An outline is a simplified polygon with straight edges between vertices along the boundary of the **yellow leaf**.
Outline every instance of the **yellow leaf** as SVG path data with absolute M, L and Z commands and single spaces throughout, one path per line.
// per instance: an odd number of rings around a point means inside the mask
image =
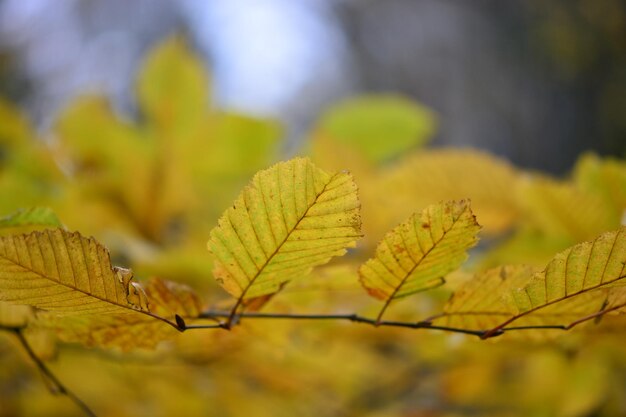
M 23 235 L 12 235 L 0 237 L 0 300 L 18 304 L 29 305 L 63 315 L 106 313 L 134 310 L 149 314 L 146 296 L 140 286 L 132 280 L 132 272 L 125 269 L 112 267 L 107 249 L 91 238 L 86 238 L 75 232 L 74 233 L 59 229 L 55 229 Z
M 443 283 L 446 275 L 459 267 L 467 257 L 466 251 L 477 243 L 476 236 L 480 228 L 470 208 L 469 202 L 461 200 L 441 203 L 429 206 L 420 213 L 413 215 L 406 221 L 387 233 L 376 249 L 375 256 L 362 265 L 359 271 L 361 283 L 371 295 L 384 301 L 385 304 L 379 315 L 379 320 L 392 300 L 434 287 Z
M 0 301 L 0 327 L 24 327 L 33 316 L 33 312 L 32 307 L 25 305 L 16 305 Z
M 524 264 L 542 267 L 557 253 L 572 244 L 570 238 L 559 236 L 547 236 L 540 231 L 532 229 L 528 227 L 524 227 L 517 230 L 508 238 L 481 256 L 479 269 L 485 269 L 495 267 L 500 265 L 519 264 Z
M 72 181 L 64 188 L 65 194 L 57 207 L 60 213 L 68 213 L 63 217 L 86 217 L 93 222 L 89 217 L 84 215 L 84 203 L 100 212 L 113 209 L 117 218 L 112 220 L 119 224 L 125 222 L 135 227 L 134 232 L 157 241 L 162 239 L 164 225 L 170 216 L 180 213 L 189 200 L 187 196 L 187 181 L 181 181 L 173 192 L 166 163 L 159 163 L 157 141 L 143 134 L 141 129 L 117 118 L 107 101 L 100 97 L 82 97 L 63 111 L 55 126 L 62 146 L 57 150 L 58 158 L 71 169 Z M 91 230 L 100 233 L 104 225 L 109 230 L 108 222 L 98 222 Z
M 171 318 L 177 315 L 183 318 L 196 318 L 203 309 L 203 305 L 199 297 L 189 286 L 182 284 L 157 278 L 151 278 L 144 286 L 146 294 L 148 298 L 151 310 L 162 317 Z
M 70 166 L 71 170 L 82 176 L 106 176 L 109 180 L 120 179 L 125 173 L 132 160 L 143 159 L 150 155 L 152 143 L 143 139 L 140 129 L 130 123 L 119 118 L 105 97 L 97 96 L 82 96 L 77 98 L 62 111 L 55 123 L 54 129 L 64 147 L 57 149 L 57 157 Z M 132 154 L 134 158 L 124 158 L 127 153 Z
M 84 316 L 60 317 L 50 313 L 38 314 L 37 319 L 32 325 L 36 328 L 52 330 L 58 335 L 60 340 L 65 342 L 80 343 L 92 347 L 116 347 L 126 351 L 136 348 L 153 349 L 159 342 L 174 337 L 178 332 L 173 327 L 143 314 L 132 313 L 128 314 L 104 314 Z M 187 320 L 196 318 L 202 310 L 202 303 L 196 293 L 187 286 L 169 281 L 153 278 L 143 286 L 151 311 L 159 316 L 173 321 L 177 315 Z
M 170 105 L 185 113 L 182 120 L 166 121 L 149 117 L 139 123 L 132 123 L 117 115 L 104 97 L 82 97 L 63 111 L 54 128 L 61 141 L 56 156 L 73 175 L 58 209 L 65 218 L 87 218 L 86 224 L 94 221 L 83 214 L 85 202 L 100 212 L 108 211 L 115 222 L 130 232 L 165 246 L 180 237 L 179 231 L 189 231 L 200 237 L 208 233 L 207 212 L 210 222 L 219 216 L 221 203 L 231 201 L 250 176 L 275 158 L 281 127 L 273 120 L 256 118 L 236 113 L 212 111 L 205 106 L 190 105 L 197 114 L 191 115 L 185 100 L 195 101 L 193 94 L 203 91 L 203 87 L 189 78 L 189 66 L 201 67 L 198 59 L 183 47 L 180 39 L 174 38 L 157 47 L 152 58 L 148 59 L 138 82 L 139 87 L 147 90 L 144 99 L 165 101 L 160 104 L 150 102 L 156 112 Z M 195 87 L 189 87 L 189 97 L 179 90 L 178 80 L 189 80 Z M 172 94 L 154 90 L 156 82 L 171 83 Z M 86 228 L 100 234 L 109 222 L 99 222 Z M 176 62 L 179 58 L 188 63 Z M 210 200 L 201 196 L 211 195 Z M 181 100 L 178 104 L 169 101 Z
M 248 182 L 250 177 L 277 158 L 279 141 L 283 134 L 281 126 L 274 120 L 256 118 L 235 113 L 217 112 L 205 121 L 202 135 L 191 145 L 181 149 L 181 162 L 188 167 L 190 179 L 197 184 L 196 195 L 210 195 L 212 199 L 198 199 L 204 213 L 208 213 L 212 221 L 221 215 L 221 207 L 234 199 L 238 191 Z M 207 220 L 203 215 L 203 223 Z
M 519 201 L 531 225 L 547 235 L 566 238 L 572 243 L 592 238 L 603 232 L 619 226 L 621 217 L 608 207 L 599 195 L 586 191 L 571 183 L 553 180 L 547 177 L 537 176 L 520 181 L 519 194 Z
M 138 79 L 138 98 L 141 108 L 157 129 L 173 130 L 186 132 L 198 126 L 198 123 L 207 111 L 209 102 L 209 80 L 200 59 L 193 54 L 185 44 L 181 37 L 173 36 L 160 44 L 148 54 Z
M 33 353 L 41 360 L 46 361 L 56 358 L 58 351 L 57 339 L 51 330 L 31 326 L 29 326 L 23 330 L 23 335 L 26 341 L 33 351 Z
M 522 265 L 516 266 L 506 266 L 494 268 L 476 275 L 457 290 L 444 307 L 444 313 L 437 319 L 437 324 L 443 324 L 454 327 L 476 330 L 490 329 L 513 315 L 508 306 L 499 295 L 513 288 L 519 288 L 526 284 L 534 273 L 534 268 Z
M 32 306 L 22 305 L 16 305 L 0 301 L 0 328 L 11 329 L 20 329 L 26 341 L 37 357 L 43 360 L 48 360 L 54 358 L 57 352 L 57 348 L 56 339 L 50 331 L 43 329 L 33 328 L 31 324 L 35 316 Z
M 357 189 L 350 174 L 344 172 L 329 174 L 317 168 L 308 159 L 296 158 L 278 164 L 257 174 L 236 200 L 233 206 L 225 212 L 211 233 L 208 248 L 215 257 L 216 263 L 214 274 L 219 283 L 231 294 L 241 300 L 258 297 L 276 292 L 282 284 L 294 278 L 308 273 L 313 267 L 328 262 L 331 257 L 343 255 L 348 247 L 353 247 L 360 236 L 360 204 L 357 197 Z
M 599 312 L 607 297 L 606 292 L 596 290 L 609 288 L 615 285 L 623 285 L 626 277 L 626 226 L 616 231 L 604 233 L 594 240 L 578 244 L 556 255 L 543 271 L 535 274 L 524 286 L 508 291 L 504 300 L 512 313 L 512 317 L 493 328 L 490 333 L 495 334 L 497 330 L 505 328 L 515 321 L 539 311 L 545 316 L 551 312 L 563 311 L 578 312 L 583 311 L 585 315 Z M 568 301 L 567 308 L 563 307 L 563 301 Z M 591 301 L 592 305 L 588 311 L 586 307 Z M 579 308 L 575 309 L 571 306 L 578 304 Z
M 444 313 L 432 320 L 438 324 L 472 330 L 488 330 L 515 316 L 517 312 L 503 295 L 511 291 L 515 291 L 526 286 L 535 273 L 535 268 L 524 265 L 498 267 L 478 274 L 456 291 L 444 307 Z M 596 291 L 587 293 L 551 306 L 528 315 L 515 324 L 519 326 L 532 326 L 565 325 L 582 317 L 599 311 L 606 299 L 606 292 L 600 293 Z M 534 331 L 533 335 L 537 335 L 538 331 Z
M 440 201 L 469 198 L 472 202 L 472 209 L 480 221 L 486 234 L 499 234 L 510 228 L 520 215 L 515 191 L 517 184 L 518 174 L 510 164 L 489 154 L 473 150 L 440 149 L 418 151 L 406 157 L 393 166 L 379 174 L 375 181 L 362 187 L 365 227 L 365 234 L 380 236 L 393 225 L 408 217 L 415 208 L 422 208 L 435 201 Z
M 511 300 L 516 307 L 518 313 L 522 314 L 571 297 L 590 290 L 615 283 L 626 277 L 625 271 L 626 257 L 626 227 L 619 230 L 602 234 L 595 241 L 581 243 L 556 255 L 543 272 L 536 274 L 527 285 L 511 294 Z
M 601 158 L 592 154 L 585 154 L 579 158 L 573 173 L 575 183 L 583 190 L 596 194 L 602 197 L 605 203 L 606 209 L 613 209 L 612 218 L 621 218 L 626 213 L 626 162 L 613 158 Z

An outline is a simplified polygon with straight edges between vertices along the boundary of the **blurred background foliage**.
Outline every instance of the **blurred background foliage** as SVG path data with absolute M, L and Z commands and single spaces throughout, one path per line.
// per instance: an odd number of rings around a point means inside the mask
M 318 166 L 331 170 L 350 169 L 360 189 L 365 236 L 351 254 L 291 284 L 267 306 L 267 311 L 374 314 L 380 306 L 359 287 L 355 268 L 369 256 L 384 233 L 415 211 L 442 199 L 471 198 L 483 236 L 466 269 L 442 288 L 392 305 L 391 318 L 416 321 L 439 311 L 452 290 L 472 272 L 509 262 L 542 266 L 558 251 L 621 225 L 626 207 L 625 73 L 626 6 L 617 0 L 499 2 L 409 1 L 213 1 L 5 1 L 0 4 L 0 164 L 0 216 L 32 206 L 50 206 L 69 229 L 95 236 L 111 249 L 115 264 L 132 267 L 141 280 L 155 275 L 192 285 L 210 307 L 228 306 L 231 301 L 214 282 L 205 242 L 216 220 L 257 170 L 295 154 L 309 154 Z M 599 326 L 550 338 L 498 337 L 492 343 L 425 331 L 374 329 L 351 323 L 247 322 L 231 331 L 188 332 L 152 351 L 123 352 L 62 343 L 56 352 L 46 335 L 31 335 L 32 342 L 62 380 L 101 416 L 251 416 L 520 416 L 618 416 L 626 414 L 623 318 L 606 316 Z M 81 415 L 67 398 L 52 396 L 10 334 L 0 340 L 0 416 Z
M 625 154 L 625 67 L 626 7 L 621 0 L 530 0 L 525 2 L 426 0 L 334 0 L 312 1 L 266 0 L 252 1 L 150 0 L 124 1 L 70 0 L 60 3 L 48 0 L 4 0 L 0 7 L 0 94 L 27 108 L 38 128 L 48 128 L 71 98 L 90 90 L 110 97 L 113 110 L 131 118 L 139 116 L 141 101 L 135 95 L 134 81 L 143 56 L 153 43 L 173 32 L 183 33 L 210 69 L 214 80 L 211 97 L 216 105 L 253 114 L 277 117 L 284 123 L 287 140 L 280 147 L 294 153 L 321 111 L 341 99 L 362 92 L 397 92 L 422 102 L 445 119 L 433 139 L 433 144 L 487 148 L 521 166 L 565 174 L 582 151 L 592 149 L 602 154 Z

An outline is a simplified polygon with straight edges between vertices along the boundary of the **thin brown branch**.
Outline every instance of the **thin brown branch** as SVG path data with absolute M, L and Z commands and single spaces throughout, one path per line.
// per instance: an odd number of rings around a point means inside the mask
M 509 327 L 501 329 L 498 333 L 494 335 L 495 336 L 499 335 L 505 332 L 520 330 L 563 330 L 565 331 L 569 329 L 568 325 L 529 325 L 525 326 L 519 326 Z M 483 339 L 489 338 L 494 336 L 484 336 L 483 335 Z M 487 330 L 483 333 L 487 334 Z
M 77 405 L 87 415 L 91 417 L 96 417 L 96 415 L 80 398 L 65 386 L 35 353 L 25 337 L 23 333 L 24 327 L 3 327 L 2 330 L 10 331 L 16 336 L 20 344 L 33 362 L 46 381 L 50 382 L 55 389 L 55 393 L 58 394 L 64 395 Z
M 355 314 L 298 314 L 276 313 L 242 312 L 237 315 L 238 318 L 263 319 L 280 319 L 303 320 L 342 320 L 367 324 L 376 327 L 400 327 L 418 329 L 418 328 L 444 331 L 467 334 L 482 337 L 485 331 L 479 330 L 472 330 L 434 325 L 430 322 L 426 321 L 412 322 L 390 321 L 380 321 Z M 225 318 L 230 317 L 231 312 L 221 311 L 205 311 L 198 318 Z M 196 328 L 203 328 L 201 326 Z
M 568 330 L 582 323 L 593 319 L 597 319 L 612 311 L 620 309 L 626 306 L 626 302 L 612 307 L 608 309 L 604 309 L 597 312 L 581 318 L 569 324 L 566 328 Z
M 472 335 L 484 339 L 498 336 L 510 331 L 529 330 L 560 330 L 567 331 L 581 323 L 601 316 L 609 312 L 626 306 L 626 304 L 624 304 L 586 316 L 569 324 L 559 325 L 533 325 L 509 327 L 503 328 L 493 332 L 493 329 L 475 330 L 446 326 L 434 325 L 431 320 L 440 316 L 433 316 L 429 319 L 415 322 L 393 321 L 381 321 L 356 314 L 302 314 L 280 313 L 242 312 L 235 316 L 235 320 L 233 324 L 237 324 L 239 319 L 278 319 L 301 320 L 340 320 L 367 324 L 376 327 L 400 327 L 416 329 L 426 329 L 465 334 Z M 230 317 L 231 311 L 215 311 L 211 310 L 201 313 L 198 318 L 213 319 L 226 318 Z M 188 326 L 187 329 L 220 328 L 230 329 L 227 323 L 220 323 L 215 325 L 206 325 Z
M 171 326 L 180 332 L 183 332 L 187 327 L 183 319 L 178 315 L 175 316 L 175 321 L 172 321 L 166 318 L 153 313 L 148 311 L 140 310 L 136 310 L 136 311 L 147 315 L 157 320 L 159 320 Z
M 189 325 L 185 327 L 185 330 L 198 329 L 229 329 L 229 325 L 226 323 L 218 323 L 220 324 L 200 325 Z M 234 321 L 233 324 L 236 324 L 236 321 Z

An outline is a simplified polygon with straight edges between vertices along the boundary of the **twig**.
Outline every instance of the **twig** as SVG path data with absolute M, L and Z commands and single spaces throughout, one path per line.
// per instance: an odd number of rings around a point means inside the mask
M 499 330 L 499 333 L 495 334 L 496 335 L 502 334 L 504 332 L 520 330 L 569 330 L 570 327 L 567 325 L 528 325 L 526 326 L 517 326 L 507 327 Z M 485 339 L 493 336 L 488 337 L 484 336 Z M 487 334 L 487 330 L 483 333 Z
M 176 320 L 172 321 L 166 318 L 160 316 L 151 312 L 142 310 L 136 310 L 139 312 L 147 315 L 153 318 L 161 321 L 171 326 L 180 332 L 184 331 L 186 327 L 184 320 L 178 315 L 176 315 Z
M 201 329 L 219 329 L 217 328 L 225 329 L 229 329 L 227 323 L 218 323 L 220 324 L 202 325 L 187 325 L 184 330 Z
M 279 319 L 302 320 L 342 320 L 366 324 L 377 327 L 385 326 L 390 327 L 400 327 L 418 329 L 426 329 L 473 335 L 483 339 L 495 337 L 511 331 L 528 330 L 561 330 L 566 331 L 586 321 L 594 319 L 619 308 L 624 307 L 624 305 L 620 305 L 584 317 L 566 325 L 534 325 L 507 327 L 499 329 L 474 330 L 454 327 L 436 325 L 432 324 L 432 319 L 441 316 L 434 316 L 426 320 L 414 322 L 392 321 L 381 321 L 356 314 L 301 314 L 279 313 L 244 312 L 237 314 L 236 319 L 244 318 L 251 319 Z M 216 311 L 210 310 L 200 314 L 199 318 L 213 319 L 230 317 L 233 311 Z M 188 326 L 187 329 L 218 328 L 222 328 L 229 329 L 226 323 L 222 323 L 215 325 L 208 325 Z M 236 320 L 233 324 L 237 324 Z
M 566 328 L 568 330 L 582 323 L 593 319 L 597 319 L 603 316 L 609 312 L 617 310 L 622 308 L 626 306 L 626 303 L 619 304 L 605 310 L 603 305 L 603 309 L 597 312 L 581 318 L 569 324 Z
M 380 321 L 355 314 L 298 314 L 276 313 L 242 312 L 236 316 L 241 318 L 264 319 L 281 319 L 304 320 L 344 320 L 353 322 L 362 323 L 377 327 L 383 326 L 392 327 L 419 328 L 437 330 L 459 333 L 468 334 L 480 337 L 486 332 L 481 330 L 472 330 L 434 325 L 430 322 L 426 321 L 412 322 L 388 321 Z M 198 318 L 225 318 L 230 317 L 231 312 L 219 311 L 205 311 Z
M 64 385 L 45 364 L 35 353 L 30 345 L 24 336 L 22 327 L 16 327 L 12 328 L 3 328 L 3 330 L 11 331 L 17 338 L 19 342 L 40 372 L 46 379 L 48 381 L 52 383 L 56 390 L 57 394 L 65 395 L 79 407 L 83 410 L 85 414 L 91 417 L 96 417 L 96 415 L 81 399 Z

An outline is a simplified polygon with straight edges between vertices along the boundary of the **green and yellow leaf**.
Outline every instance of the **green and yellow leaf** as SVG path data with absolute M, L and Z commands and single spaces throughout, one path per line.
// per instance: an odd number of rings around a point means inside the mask
M 353 152 L 374 164 L 385 162 L 411 149 L 424 144 L 432 137 L 436 129 L 437 119 L 433 111 L 422 105 L 400 96 L 392 95 L 369 95 L 350 99 L 341 102 L 330 109 L 323 115 L 314 134 L 314 148 L 318 137 L 323 137 L 340 146 L 344 145 L 347 153 Z
M 132 271 L 112 266 L 108 250 L 92 238 L 86 238 L 75 232 L 70 232 L 60 229 L 52 229 L 28 234 L 0 236 L 0 300 L 18 304 L 28 305 L 59 314 L 69 315 L 78 314 L 110 313 L 131 310 L 149 313 L 147 298 L 139 285 L 132 281 Z
M 376 249 L 375 256 L 362 265 L 359 271 L 361 282 L 369 294 L 386 302 L 381 315 L 392 300 L 434 287 L 443 283 L 446 275 L 459 267 L 467 257 L 467 250 L 476 244 L 478 232 L 480 228 L 471 210 L 469 202 L 461 200 L 441 203 L 429 206 L 420 213 L 414 214 L 406 221 L 387 233 Z
M 24 114 L 11 104 L 0 99 L 0 212 L 5 213 L 11 212 L 23 207 L 47 204 L 56 191 L 55 187 L 61 175 L 45 145 L 36 139 L 35 131 Z
M 334 256 L 343 255 L 348 247 L 353 247 L 360 236 L 360 205 L 357 195 L 357 188 L 349 173 L 341 172 L 330 174 L 316 167 L 308 159 L 296 158 L 278 164 L 257 174 L 236 200 L 233 206 L 225 212 L 211 233 L 208 248 L 215 258 L 214 274 L 218 282 L 232 295 L 242 300 L 274 293 L 285 283 L 292 279 L 306 274 L 315 266 L 324 264 Z

